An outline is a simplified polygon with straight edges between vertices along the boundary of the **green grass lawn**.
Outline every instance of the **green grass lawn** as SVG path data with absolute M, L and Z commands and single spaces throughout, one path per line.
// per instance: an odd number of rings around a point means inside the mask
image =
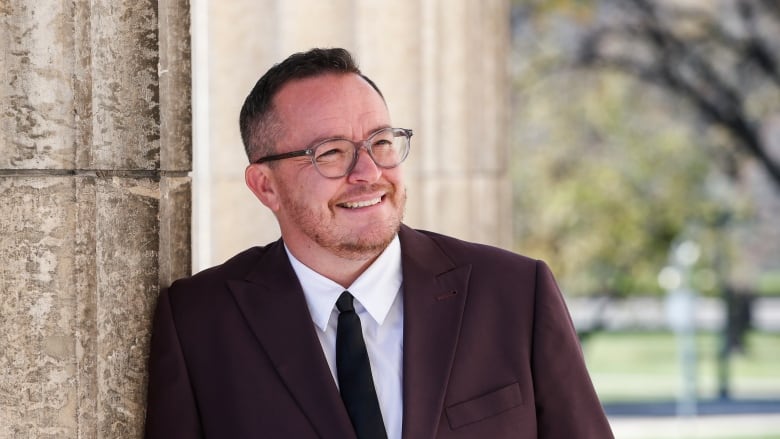
M 662 332 L 631 332 L 627 333 L 597 333 L 590 336 L 583 342 L 583 350 L 597 391 L 603 403 L 628 402 L 671 401 L 677 397 L 681 383 L 677 341 L 674 334 Z M 731 394 L 734 399 L 780 399 L 780 334 L 773 334 L 753 332 L 747 336 L 747 351 L 743 354 L 733 355 L 730 361 Z M 780 439 L 776 421 L 764 426 L 752 424 L 746 429 L 740 426 L 720 423 L 715 426 L 704 427 L 709 421 L 705 416 L 700 422 L 698 431 L 683 433 L 677 427 L 676 420 L 645 423 L 638 429 L 630 424 L 616 425 L 621 419 L 612 419 L 617 439 Z M 717 334 L 701 333 L 696 335 L 697 363 L 697 393 L 700 400 L 717 398 L 717 356 L 719 339 Z
M 627 333 L 595 333 L 583 342 L 583 348 L 591 375 L 602 402 L 664 400 L 676 399 L 681 383 L 680 373 L 681 368 L 678 352 L 678 344 L 674 334 L 663 332 L 631 332 Z M 752 332 L 747 335 L 747 351 L 743 354 L 734 354 L 730 359 L 731 394 L 733 398 L 767 398 L 780 399 L 780 334 Z M 716 333 L 701 333 L 696 335 L 697 363 L 697 386 L 699 399 L 717 398 L 718 380 L 717 356 L 719 339 Z

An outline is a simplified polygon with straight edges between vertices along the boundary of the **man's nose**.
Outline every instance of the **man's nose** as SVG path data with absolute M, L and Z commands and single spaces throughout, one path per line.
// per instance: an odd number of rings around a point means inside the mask
M 348 176 L 348 181 L 353 183 L 360 182 L 375 182 L 381 175 L 382 169 L 378 167 L 369 154 L 365 146 L 358 149 L 357 155 L 358 154 L 355 165 L 352 171 Z

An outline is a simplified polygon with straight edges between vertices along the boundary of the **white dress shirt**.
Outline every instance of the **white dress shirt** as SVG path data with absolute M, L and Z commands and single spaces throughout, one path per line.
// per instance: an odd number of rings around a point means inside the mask
M 403 311 L 401 255 L 400 242 L 397 235 L 382 254 L 346 289 L 355 297 L 354 308 L 360 319 L 381 411 L 389 439 L 401 439 L 402 417 L 402 391 Z M 285 246 L 290 261 L 302 287 L 310 313 L 326 359 L 337 386 L 335 350 L 338 311 L 335 306 L 337 299 L 345 289 L 335 282 L 321 275 L 297 260 Z

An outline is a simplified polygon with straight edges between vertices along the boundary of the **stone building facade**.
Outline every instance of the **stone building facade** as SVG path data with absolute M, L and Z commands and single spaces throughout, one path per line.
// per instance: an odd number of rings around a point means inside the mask
M 159 289 L 190 271 L 190 166 L 191 160 L 189 12 L 187 0 L 104 0 L 64 2 L 60 0 L 1 0 L 0 5 L 0 103 L 0 322 L 0 438 L 140 438 L 144 414 L 147 348 L 151 316 Z

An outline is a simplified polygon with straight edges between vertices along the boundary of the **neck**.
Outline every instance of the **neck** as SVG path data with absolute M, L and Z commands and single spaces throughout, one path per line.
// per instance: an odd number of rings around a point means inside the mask
M 337 283 L 346 289 L 374 262 L 384 249 L 361 252 L 356 251 L 343 254 L 338 254 L 329 249 L 323 248 L 316 245 L 293 245 L 285 240 L 288 249 L 300 262 L 325 277 Z

